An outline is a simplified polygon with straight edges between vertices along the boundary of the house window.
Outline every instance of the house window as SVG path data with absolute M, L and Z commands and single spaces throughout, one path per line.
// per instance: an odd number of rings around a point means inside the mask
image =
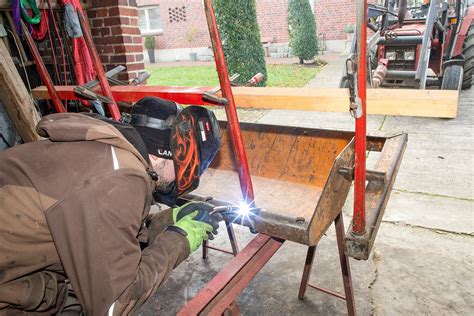
M 152 6 L 148 7 L 139 8 L 138 13 L 138 26 L 143 36 L 144 35 L 148 35 L 161 34 L 163 31 L 160 16 L 159 6 Z

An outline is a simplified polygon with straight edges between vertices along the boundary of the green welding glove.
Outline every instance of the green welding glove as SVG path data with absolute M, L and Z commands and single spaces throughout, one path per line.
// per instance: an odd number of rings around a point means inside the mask
M 212 237 L 212 233 L 215 229 L 212 225 L 204 221 L 195 218 L 199 215 L 199 211 L 195 211 L 186 215 L 178 220 L 174 225 L 168 227 L 168 230 L 174 231 L 183 235 L 187 238 L 190 247 L 190 251 L 193 252 L 199 248 L 203 241 L 208 239 L 209 233 Z
M 175 223 L 181 218 L 195 211 L 199 211 L 199 218 L 203 217 L 206 221 L 214 227 L 218 227 L 218 222 L 223 220 L 222 216 L 218 213 L 210 215 L 213 210 L 214 206 L 208 203 L 197 201 L 199 202 L 191 201 L 179 207 L 174 208 L 172 211 L 172 215 L 173 223 Z
M 180 218 L 185 216 L 195 211 L 198 211 L 211 213 L 214 206 L 208 203 L 202 202 L 196 202 L 192 201 L 180 206 L 173 209 L 173 223 L 176 223 Z

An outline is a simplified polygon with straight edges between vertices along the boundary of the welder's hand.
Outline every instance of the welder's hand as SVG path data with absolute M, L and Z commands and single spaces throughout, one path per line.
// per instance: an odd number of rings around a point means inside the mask
M 213 227 L 209 222 L 198 220 L 200 211 L 194 211 L 182 217 L 177 217 L 177 222 L 173 225 L 168 227 L 168 230 L 174 231 L 183 235 L 187 238 L 190 247 L 190 251 L 193 252 L 199 248 L 203 241 L 209 238 L 213 239 L 213 231 L 217 231 L 217 228 Z
M 173 223 L 175 223 L 185 216 L 198 210 L 198 215 L 196 215 L 196 219 L 205 222 L 209 224 L 214 228 L 212 232 L 214 235 L 217 234 L 217 229 L 219 226 L 218 222 L 222 220 L 222 216 L 218 213 L 211 215 L 210 214 L 213 210 L 214 206 L 210 204 L 203 202 L 196 202 L 192 201 L 187 203 L 182 206 L 173 209 Z M 210 234 L 208 239 L 213 239 L 212 233 Z

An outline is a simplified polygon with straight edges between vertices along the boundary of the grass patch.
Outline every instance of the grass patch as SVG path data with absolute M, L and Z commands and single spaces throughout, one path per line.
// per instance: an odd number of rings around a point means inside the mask
M 148 66 L 146 70 L 150 72 L 151 76 L 148 81 L 148 85 L 177 86 L 216 86 L 219 84 L 216 70 L 214 66 L 169 67 L 160 67 Z M 295 64 L 293 65 L 267 65 L 268 79 L 267 86 L 272 87 L 304 87 L 310 80 L 314 78 L 322 67 L 311 65 L 304 66 Z

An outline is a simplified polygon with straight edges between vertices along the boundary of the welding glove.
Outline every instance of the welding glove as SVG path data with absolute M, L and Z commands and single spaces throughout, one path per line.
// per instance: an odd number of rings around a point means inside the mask
M 196 210 L 182 217 L 175 217 L 178 219 L 174 225 L 168 227 L 168 230 L 174 231 L 183 235 L 187 238 L 190 247 L 190 251 L 193 252 L 199 248 L 203 241 L 209 239 L 213 239 L 213 231 L 217 232 L 217 228 L 212 225 L 206 220 L 205 216 L 201 216 L 200 211 Z
M 175 223 L 181 218 L 195 211 L 199 211 L 198 218 L 202 218 L 206 222 L 210 224 L 215 228 L 213 231 L 214 234 L 217 234 L 218 222 L 223 220 L 222 216 L 218 213 L 211 215 L 211 213 L 213 210 L 214 206 L 208 203 L 191 201 L 179 207 L 173 209 L 172 215 L 173 219 L 173 223 Z M 211 240 L 214 237 L 209 236 Z

